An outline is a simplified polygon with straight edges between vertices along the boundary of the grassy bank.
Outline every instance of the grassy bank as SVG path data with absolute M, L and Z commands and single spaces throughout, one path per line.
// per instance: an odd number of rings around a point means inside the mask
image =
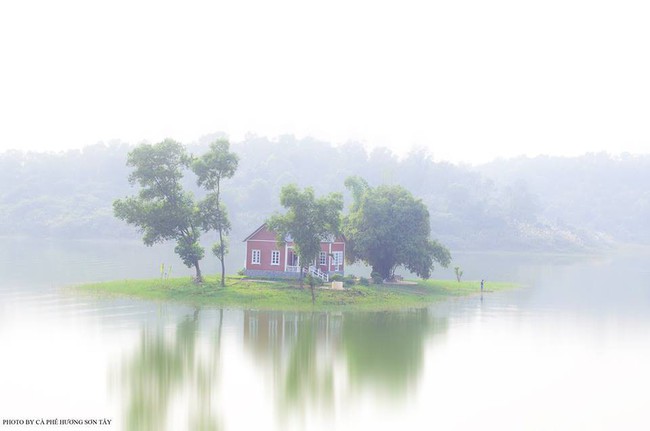
M 196 285 L 187 278 L 180 278 L 164 280 L 156 279 L 114 281 L 81 285 L 75 288 L 84 291 L 154 300 L 173 300 L 184 304 L 253 309 L 298 310 L 382 310 L 417 307 L 424 307 L 434 302 L 454 297 L 467 296 L 480 293 L 480 282 L 474 281 L 421 280 L 411 285 L 396 285 L 346 286 L 346 290 L 340 291 L 324 289 L 316 289 L 316 303 L 312 306 L 310 290 L 307 286 L 303 289 L 289 281 L 270 282 L 234 276 L 227 278 L 226 288 L 222 288 L 217 277 L 207 277 L 203 285 Z M 485 284 L 487 293 L 515 287 L 512 283 L 489 282 Z

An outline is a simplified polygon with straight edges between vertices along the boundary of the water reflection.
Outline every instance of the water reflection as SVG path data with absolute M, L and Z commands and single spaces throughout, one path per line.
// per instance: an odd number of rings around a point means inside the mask
M 208 348 L 200 352 L 198 340 L 200 317 L 200 311 L 197 307 L 191 315 L 186 316 L 173 328 L 167 330 L 163 327 L 143 328 L 139 345 L 132 357 L 124 363 L 121 370 L 124 407 L 124 425 L 126 430 L 153 430 L 178 429 L 184 418 L 187 429 L 208 431 L 221 429 L 220 419 L 216 409 L 216 388 L 218 384 L 222 321 L 224 316 L 222 312 L 217 326 L 209 338 Z M 183 398 L 178 394 L 186 394 Z
M 340 347 L 342 315 L 327 313 L 301 313 L 244 311 L 244 345 L 254 357 L 255 362 L 267 370 L 272 377 L 273 391 L 281 413 L 286 415 L 289 411 L 304 412 L 306 407 L 315 407 L 325 409 L 331 409 L 334 399 L 334 369 L 336 354 Z
M 426 308 L 403 313 L 375 313 L 367 315 L 347 315 L 342 335 L 351 383 L 356 389 L 370 386 L 392 396 L 403 395 L 409 388 L 416 384 L 423 365 L 425 343 L 432 335 L 445 333 L 447 329 L 447 318 L 434 318 Z
M 0 288 L 0 404 L 5 415 L 59 415 L 112 417 L 116 429 L 197 430 L 281 429 L 285 430 L 430 429 L 507 429 L 650 429 L 646 398 L 633 395 L 650 385 L 646 364 L 650 359 L 650 271 L 650 250 L 634 248 L 603 256 L 577 259 L 470 253 L 461 256 L 467 279 L 486 279 L 489 292 L 491 280 L 513 280 L 525 285 L 516 291 L 486 293 L 483 304 L 478 297 L 440 303 L 427 310 L 398 313 L 289 313 L 225 311 L 121 299 L 83 297 L 51 288 L 77 281 L 121 277 L 148 276 L 142 268 L 158 270 L 162 257 L 135 259 L 118 243 L 107 256 L 76 243 L 42 252 L 0 247 L 0 270 L 6 278 Z M 41 363 L 45 351 L 48 367 Z
M 244 311 L 244 344 L 257 363 L 271 371 L 275 395 L 280 412 L 284 419 L 295 414 L 301 417 L 316 411 L 331 413 L 338 400 L 346 403 L 361 392 L 370 393 L 373 397 L 388 396 L 393 401 L 399 400 L 415 387 L 423 367 L 425 344 L 435 334 L 445 333 L 447 326 L 446 318 L 436 318 L 426 309 L 401 312 L 359 313 L 321 313 L 303 314 L 276 312 Z
M 349 406 L 354 400 L 369 396 L 374 398 L 388 396 L 393 402 L 402 399 L 417 386 L 423 366 L 425 347 L 433 334 L 445 333 L 447 326 L 446 318 L 435 318 L 427 309 L 395 313 L 305 313 L 246 311 L 227 313 L 227 325 L 235 327 L 235 337 L 243 336 L 244 353 L 264 376 L 259 387 L 265 387 L 273 400 L 274 414 L 281 427 L 293 420 L 303 421 L 320 413 L 326 416 L 337 412 L 337 405 Z M 219 393 L 224 391 L 220 377 L 223 372 L 222 329 L 224 325 L 223 311 L 197 309 L 179 318 L 173 325 L 151 325 L 143 327 L 135 352 L 130 353 L 119 369 L 124 428 L 128 430 L 158 430 L 171 429 L 218 430 L 226 428 L 221 416 Z M 240 361 L 226 372 L 234 375 L 251 374 L 244 363 Z M 218 313 L 218 319 L 211 318 L 212 313 Z

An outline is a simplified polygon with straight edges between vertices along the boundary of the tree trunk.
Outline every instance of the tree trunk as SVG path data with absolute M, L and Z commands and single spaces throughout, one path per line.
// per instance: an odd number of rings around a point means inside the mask
M 372 266 L 372 273 L 376 273 L 380 274 L 383 279 L 385 280 L 390 278 L 391 274 L 391 269 L 383 266 L 378 265 L 376 266 Z
M 315 303 L 315 292 L 314 287 L 316 282 L 314 276 L 310 274 L 310 280 L 309 278 L 310 284 L 311 293 L 312 299 L 312 305 L 316 304 Z M 316 264 L 318 261 L 318 256 L 317 254 L 314 258 L 314 263 Z
M 219 226 L 218 233 L 219 231 L 220 249 L 220 257 L 222 273 L 221 276 L 221 286 L 225 287 L 225 250 L 225 246 L 223 240 L 223 220 L 224 216 L 220 205 L 220 177 L 217 177 L 216 188 L 216 195 L 217 209 L 219 212 Z
M 203 281 L 201 272 L 198 259 L 197 261 L 196 259 L 194 262 L 194 265 L 196 272 L 195 282 L 198 283 L 202 283 Z
M 309 275 L 308 281 L 309 283 L 312 300 L 312 305 L 316 304 L 315 303 L 315 290 L 314 292 L 315 281 L 314 277 L 310 274 Z
M 225 288 L 225 255 L 224 251 L 225 247 L 223 241 L 223 233 L 222 229 L 219 229 L 220 249 L 221 272 L 221 286 Z

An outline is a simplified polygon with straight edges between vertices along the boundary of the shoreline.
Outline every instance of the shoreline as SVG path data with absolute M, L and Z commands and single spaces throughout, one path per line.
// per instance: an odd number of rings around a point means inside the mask
M 166 301 L 198 306 L 287 311 L 383 311 L 425 307 L 448 299 L 473 296 L 480 293 L 480 281 L 430 280 L 412 280 L 416 284 L 346 285 L 344 290 L 333 290 L 320 287 L 315 289 L 316 302 L 312 305 L 310 289 L 307 284 L 302 290 L 296 282 L 287 280 L 258 280 L 237 276 L 227 276 L 225 289 L 220 286 L 220 276 L 206 276 L 203 284 L 197 285 L 186 277 L 169 279 L 143 279 L 121 280 L 76 285 L 70 288 L 79 292 L 158 301 Z M 486 283 L 485 294 L 520 287 L 514 283 L 490 281 Z

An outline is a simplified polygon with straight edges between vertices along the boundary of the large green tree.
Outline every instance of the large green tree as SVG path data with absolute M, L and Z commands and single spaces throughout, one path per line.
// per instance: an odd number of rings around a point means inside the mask
M 200 213 L 192 195 L 184 190 L 181 184 L 184 169 L 188 167 L 191 160 L 180 143 L 168 139 L 156 144 L 142 144 L 128 153 L 127 166 L 134 168 L 129 177 L 130 185 L 140 185 L 140 190 L 137 195 L 114 201 L 113 206 L 115 216 L 136 227 L 142 232 L 144 244 L 148 246 L 168 240 L 176 240 L 175 251 L 187 266 L 196 268 L 196 282 L 202 282 L 202 277 L 199 262 L 204 257 L 204 248 L 199 244 L 200 232 Z
M 346 237 L 346 257 L 350 263 L 361 261 L 371 266 L 373 272 L 380 274 L 383 279 L 392 279 L 397 267 L 402 266 L 422 278 L 429 278 L 435 261 L 445 267 L 450 263 L 451 259 L 448 249 L 436 241 L 430 239 L 430 225 L 428 208 L 418 199 L 414 198 L 410 192 L 398 185 L 383 185 L 373 188 L 361 177 L 349 177 L 345 182 L 346 187 L 352 192 L 353 202 L 349 214 L 344 218 L 343 231 Z
M 283 246 L 289 236 L 294 244 L 294 250 L 303 266 L 307 263 L 317 258 L 320 251 L 320 243 L 338 234 L 340 229 L 341 212 L 344 204 L 341 193 L 332 193 L 317 199 L 312 188 L 308 187 L 302 191 L 294 184 L 289 184 L 282 188 L 280 197 L 281 205 L 287 209 L 287 213 L 274 215 L 267 220 L 267 225 L 270 230 L 275 232 L 278 243 Z M 315 301 L 314 286 L 310 282 L 312 301 Z M 300 280 L 301 288 L 303 284 L 303 276 L 301 271 Z
M 221 199 L 221 183 L 223 179 L 232 178 L 237 168 L 239 159 L 237 155 L 231 152 L 229 142 L 223 138 L 211 143 L 208 152 L 193 161 L 191 168 L 197 176 L 197 184 L 209 191 L 206 198 L 199 203 L 202 226 L 204 230 L 217 230 L 219 237 L 219 241 L 213 245 L 212 250 L 221 263 L 221 285 L 225 287 L 225 256 L 228 250 L 227 237 L 231 227 L 226 208 Z

